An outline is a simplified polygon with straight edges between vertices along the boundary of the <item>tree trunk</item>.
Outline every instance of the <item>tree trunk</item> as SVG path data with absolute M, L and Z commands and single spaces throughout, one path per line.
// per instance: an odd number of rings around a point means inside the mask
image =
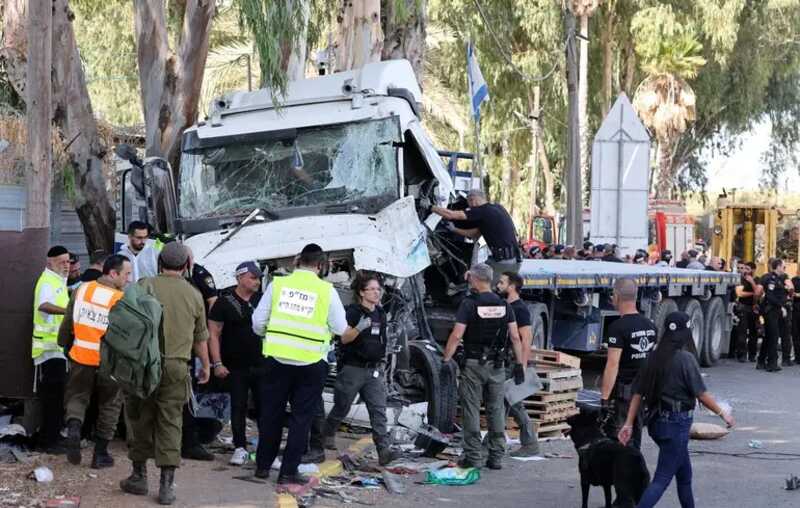
M 173 172 L 177 177 L 182 133 L 196 121 L 203 74 L 208 53 L 210 31 L 215 8 L 215 0 L 186 0 L 181 31 L 178 41 L 177 55 L 170 48 L 164 4 L 163 0 L 138 0 L 134 2 L 138 65 L 146 132 L 146 155 L 165 158 L 172 166 Z
M 282 44 L 283 58 L 283 68 L 286 73 L 288 81 L 297 81 L 305 78 L 307 54 L 307 41 L 308 25 L 310 14 L 310 0 L 288 0 L 288 11 L 293 12 L 295 2 L 300 2 L 302 10 L 302 23 L 299 32 L 295 38 L 290 41 L 286 41 Z
M 554 188 L 554 175 L 543 144 L 539 142 L 539 162 L 543 179 L 544 193 L 544 201 L 543 213 L 550 215 L 554 215 L 556 210 Z
M 74 204 L 84 230 L 88 251 L 101 250 L 113 252 L 113 235 L 115 227 L 115 211 L 107 186 L 104 164 L 107 148 L 99 135 L 72 24 L 73 14 L 69 8 L 67 0 L 53 0 L 53 30 L 52 45 L 54 49 L 53 68 L 54 111 L 53 118 L 68 149 L 70 164 L 74 172 L 76 185 L 74 196 Z
M 27 63 L 27 85 L 26 89 L 27 117 L 27 134 L 26 155 L 28 162 L 25 175 L 27 196 L 25 229 L 48 229 L 50 225 L 51 171 L 52 163 L 51 126 L 52 87 L 51 80 L 51 68 L 52 60 L 50 36 L 52 29 L 52 9 L 49 1 L 31 0 L 28 5 L 29 13 L 27 20 L 27 35 L 30 42 Z
M 625 45 L 624 71 L 621 86 L 622 90 L 630 97 L 633 97 L 635 92 L 634 88 L 636 69 L 636 57 L 634 45 L 632 39 L 628 38 Z
M 410 61 L 420 86 L 423 80 L 426 45 L 427 11 L 427 0 L 384 0 L 382 4 L 384 23 L 383 29 L 385 37 L 383 43 L 382 60 L 405 59 Z M 405 16 L 401 16 L 398 10 L 401 1 Z
M 337 20 L 338 26 L 336 49 L 336 71 L 344 71 L 359 68 L 366 64 L 380 61 L 383 47 L 383 36 L 380 20 L 380 0 L 343 0 Z
M 675 140 L 659 140 L 658 145 L 658 181 L 656 191 L 656 195 L 663 199 L 671 199 L 674 186 L 673 163 L 672 165 L 673 155 L 673 149 L 675 144 Z
M 603 117 L 607 114 L 612 104 L 613 94 L 613 80 L 614 58 L 615 40 L 614 35 L 616 16 L 612 4 L 606 4 L 606 9 L 604 19 L 605 23 L 605 27 L 601 35 L 601 44 L 603 53 L 602 92 L 602 105 L 601 110 Z
M 588 57 L 589 49 L 588 38 L 589 16 L 585 15 L 579 18 L 580 22 L 580 36 L 578 90 L 578 100 L 579 150 L 581 178 L 581 182 L 585 183 L 589 181 L 589 142 L 588 119 Z M 584 190 L 582 185 L 580 191 L 580 202 L 583 203 L 583 196 Z

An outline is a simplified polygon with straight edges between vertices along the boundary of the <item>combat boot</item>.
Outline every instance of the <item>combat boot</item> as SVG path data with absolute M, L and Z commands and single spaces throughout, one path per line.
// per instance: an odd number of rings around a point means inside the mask
M 79 465 L 81 461 L 81 429 L 82 425 L 81 421 L 75 418 L 70 418 L 67 423 L 67 458 L 70 463 L 74 465 Z
M 130 476 L 126 479 L 121 481 L 120 484 L 121 489 L 125 492 L 136 495 L 148 495 L 146 462 L 133 462 L 133 470 Z
M 98 438 L 95 442 L 95 446 L 91 464 L 91 468 L 98 469 L 112 467 L 114 463 L 113 457 L 107 452 L 108 441 L 103 439 Z
M 160 505 L 172 505 L 176 499 L 176 496 L 174 490 L 174 479 L 175 467 L 171 466 L 166 466 L 161 468 L 160 485 L 158 499 Z
M 301 461 L 302 464 L 319 464 L 324 462 L 326 458 L 324 449 L 317 449 L 311 448 L 302 456 Z
M 401 454 L 389 448 L 383 448 L 378 450 L 378 461 L 380 466 L 385 466 L 389 464 L 393 461 L 401 458 Z

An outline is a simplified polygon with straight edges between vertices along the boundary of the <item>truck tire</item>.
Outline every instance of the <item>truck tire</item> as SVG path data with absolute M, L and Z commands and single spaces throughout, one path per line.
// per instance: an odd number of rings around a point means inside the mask
M 654 310 L 652 313 L 652 320 L 656 327 L 658 340 L 660 340 L 663 334 L 666 317 L 668 315 L 679 310 L 676 301 L 670 298 L 664 298 L 656 305 Z
M 708 367 L 715 365 L 721 357 L 722 343 L 725 337 L 725 307 L 721 297 L 714 297 L 702 304 L 705 316 L 705 341 L 700 356 L 701 365 Z
M 699 362 L 701 359 L 700 353 L 705 347 L 706 330 L 705 315 L 701 303 L 697 300 L 693 298 L 687 298 L 681 301 L 680 307 L 682 311 L 689 315 L 692 325 L 692 333 L 696 355 Z
M 547 349 L 548 345 L 547 340 L 547 328 L 546 323 L 548 323 L 548 310 L 546 305 L 539 303 L 527 303 L 527 307 L 531 315 L 531 321 L 533 340 L 533 348 L 538 349 Z
M 425 347 L 425 343 L 412 341 L 409 345 L 411 367 L 420 371 L 425 378 L 426 392 L 425 398 L 428 403 L 428 424 L 436 428 L 443 433 L 451 433 L 455 422 L 457 402 L 456 377 L 456 370 L 453 362 L 443 365 L 439 354 Z M 420 434 L 415 441 L 416 446 L 424 450 L 426 456 L 433 456 L 444 450 L 446 446 L 426 436 Z

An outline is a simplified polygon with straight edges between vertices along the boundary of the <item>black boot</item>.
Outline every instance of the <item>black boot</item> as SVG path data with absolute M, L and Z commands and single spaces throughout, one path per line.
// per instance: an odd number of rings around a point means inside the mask
M 70 418 L 67 423 L 67 458 L 70 463 L 74 465 L 79 465 L 81 461 L 81 450 L 80 446 L 81 442 L 81 429 L 82 425 L 81 421 L 75 418 Z
M 324 462 L 326 458 L 325 455 L 325 451 L 322 449 L 317 449 L 311 448 L 302 456 L 301 461 L 302 464 L 319 464 Z
M 171 505 L 177 499 L 174 490 L 174 479 L 175 467 L 169 466 L 161 467 L 160 485 L 158 499 L 160 505 Z
M 181 457 L 185 459 L 203 461 L 213 461 L 215 457 L 212 453 L 205 449 L 205 447 L 200 444 L 196 444 L 188 448 L 182 449 L 181 453 Z
M 378 460 L 380 466 L 385 466 L 398 459 L 402 457 L 401 454 L 389 448 L 383 448 L 378 450 Z
M 120 484 L 121 489 L 125 492 L 136 495 L 146 495 L 148 494 L 146 462 L 133 462 L 133 470 L 130 476 L 126 479 L 121 481 Z
M 108 441 L 103 439 L 98 438 L 95 442 L 94 454 L 92 459 L 91 468 L 98 469 L 112 467 L 114 463 L 113 457 L 107 452 Z

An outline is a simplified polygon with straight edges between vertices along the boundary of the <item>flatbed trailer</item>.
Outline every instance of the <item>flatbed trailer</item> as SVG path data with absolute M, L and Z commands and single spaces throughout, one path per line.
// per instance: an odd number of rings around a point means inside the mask
M 693 323 L 693 335 L 699 358 L 704 365 L 711 366 L 724 354 L 728 352 L 728 338 L 733 325 L 731 296 L 741 277 L 734 273 L 596 261 L 550 260 L 523 260 L 518 271 L 524 282 L 523 299 L 528 302 L 532 314 L 536 347 L 557 349 L 578 353 L 592 353 L 605 349 L 607 325 L 619 316 L 610 302 L 615 280 L 622 278 L 635 279 L 640 288 L 637 303 L 639 310 L 656 323 L 660 336 L 665 318 L 671 311 L 682 310 L 689 314 Z

